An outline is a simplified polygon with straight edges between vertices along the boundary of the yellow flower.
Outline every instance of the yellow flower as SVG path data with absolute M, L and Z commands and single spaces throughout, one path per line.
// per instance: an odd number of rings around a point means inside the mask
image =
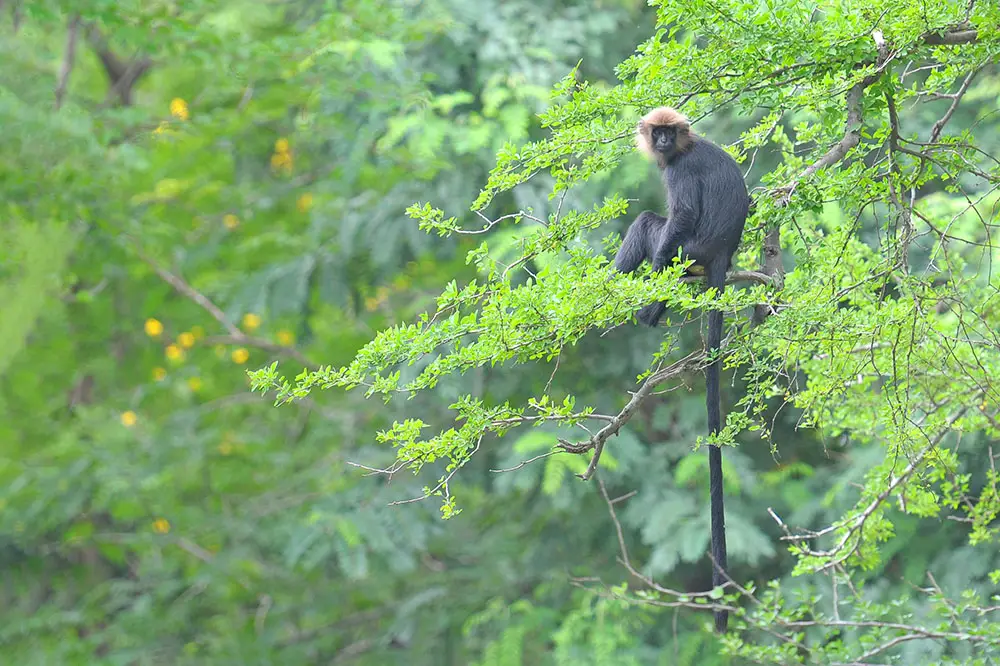
M 374 311 L 378 307 L 379 303 L 377 299 L 372 297 L 366 297 L 365 300 L 365 309 L 370 312 Z
M 232 452 L 233 448 L 232 444 L 227 441 L 222 441 L 218 446 L 218 450 L 223 456 L 228 455 Z
M 234 229 L 238 226 L 240 222 L 237 216 L 233 214 L 226 214 L 223 218 L 224 225 L 230 230 Z
M 190 348 L 194 345 L 195 341 L 195 337 L 192 333 L 188 332 L 183 332 L 178 337 L 178 341 L 181 346 L 185 348 Z
M 277 338 L 279 343 L 285 346 L 291 346 L 294 342 L 294 335 L 288 330 L 283 329 L 277 333 Z
M 274 149 L 276 153 L 287 153 L 289 150 L 289 141 L 285 138 L 280 138 L 276 140 Z
M 256 329 L 260 326 L 261 321 L 261 317 L 252 313 L 248 313 L 243 316 L 242 323 L 247 330 L 252 331 Z
M 154 531 L 160 534 L 166 534 L 170 529 L 170 524 L 166 519 L 162 518 L 158 518 L 154 520 L 152 526 Z
M 231 356 L 233 361 L 238 364 L 243 364 L 248 360 L 249 356 L 249 352 L 244 348 L 238 348 L 232 352 Z
M 271 165 L 273 170 L 278 171 L 283 171 L 286 173 L 290 173 L 292 169 L 292 165 L 293 161 L 290 153 L 274 153 L 271 158 Z
M 204 331 L 203 327 L 199 326 L 193 326 L 190 332 L 194 335 L 195 339 L 201 339 L 204 335 Z
M 182 98 L 174 98 L 170 103 L 170 113 L 181 120 L 187 120 L 189 117 L 189 112 L 187 104 Z
M 161 135 L 165 134 L 169 132 L 169 124 L 165 121 L 160 121 L 156 129 L 153 130 L 153 134 L 157 135 Z
M 313 195 L 310 193 L 304 193 L 298 198 L 297 203 L 297 207 L 298 211 L 304 213 L 311 209 L 313 202 Z
M 162 334 L 163 330 L 163 326 L 161 322 L 154 318 L 150 318 L 146 320 L 144 328 L 147 335 L 155 338 Z
M 134 426 L 137 421 L 137 416 L 133 411 L 129 410 L 122 413 L 120 417 L 121 422 L 124 426 L 129 427 Z
M 153 377 L 155 381 L 162 381 L 165 377 L 167 373 L 165 369 L 161 367 L 157 367 L 153 369 Z
M 178 361 L 182 360 L 184 356 L 184 352 L 180 347 L 175 344 L 171 344 L 166 347 L 165 352 L 167 358 L 172 361 Z
M 189 388 L 194 392 L 198 392 L 202 387 L 202 380 L 198 377 L 190 377 L 187 381 Z

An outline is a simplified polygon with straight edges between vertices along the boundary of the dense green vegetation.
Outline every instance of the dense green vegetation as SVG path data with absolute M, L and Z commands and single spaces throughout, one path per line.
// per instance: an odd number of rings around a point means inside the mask
M 0 0 L 0 662 L 15 664 L 700 665 L 723 664 L 990 664 L 1000 659 L 997 443 L 1000 439 L 1000 281 L 993 266 L 1000 223 L 1000 7 L 985 0 L 655 0 L 505 0 L 126 0 Z M 671 271 L 618 276 L 608 264 L 629 221 L 643 209 L 663 210 L 656 171 L 634 151 L 631 135 L 640 114 L 663 103 L 682 108 L 699 132 L 730 148 L 745 170 L 756 204 L 730 286 L 721 297 Z M 726 311 L 723 442 L 732 586 L 710 591 L 702 313 L 713 302 Z M 634 326 L 633 312 L 656 297 L 669 302 L 670 321 L 656 332 Z M 721 603 L 732 609 L 730 635 L 715 637 L 708 610 Z

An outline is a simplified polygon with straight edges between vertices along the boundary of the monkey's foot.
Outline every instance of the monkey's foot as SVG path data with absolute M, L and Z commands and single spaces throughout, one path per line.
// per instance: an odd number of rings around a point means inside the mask
M 646 306 L 639 310 L 636 316 L 639 321 L 644 325 L 653 327 L 657 326 L 666 309 L 665 305 L 661 302 L 657 302 Z
M 687 273 L 690 275 L 695 275 L 700 276 L 705 274 L 705 267 L 701 265 L 697 264 L 693 264 L 687 268 Z

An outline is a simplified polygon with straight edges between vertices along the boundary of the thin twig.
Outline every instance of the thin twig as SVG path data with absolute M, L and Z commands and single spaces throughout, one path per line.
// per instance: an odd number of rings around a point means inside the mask
M 657 386 L 669 379 L 700 366 L 705 357 L 705 352 L 700 350 L 688 355 L 664 369 L 652 373 L 633 394 L 630 400 L 610 422 L 588 439 L 580 443 L 572 443 L 560 438 L 558 446 L 563 450 L 573 453 L 582 453 L 593 450 L 594 453 L 586 471 L 578 477 L 587 481 L 594 475 L 605 443 L 612 435 L 617 435 L 621 427 L 632 418 L 643 401 L 649 397 Z

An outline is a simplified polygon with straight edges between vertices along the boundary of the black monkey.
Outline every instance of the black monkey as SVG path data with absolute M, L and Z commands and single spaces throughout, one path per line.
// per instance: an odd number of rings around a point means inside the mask
M 631 274 L 645 260 L 650 260 L 654 271 L 663 270 L 682 249 L 684 257 L 704 268 L 707 286 L 722 293 L 732 257 L 739 245 L 750 206 L 750 199 L 743 176 L 731 156 L 710 141 L 693 133 L 686 117 L 670 107 L 659 107 L 646 115 L 637 126 L 637 147 L 655 159 L 667 190 L 667 218 L 650 211 L 642 212 L 628 230 L 615 259 L 616 269 Z M 724 515 L 721 447 L 712 445 L 709 449 L 711 516 L 711 549 L 715 564 L 712 577 L 713 585 L 723 585 L 727 561 Z M 717 358 L 706 369 L 707 420 L 710 435 L 721 430 L 720 369 Z M 719 310 L 708 312 L 708 345 L 710 354 L 717 354 L 721 343 L 723 317 Z M 665 311 L 664 302 L 655 302 L 641 309 L 636 317 L 644 324 L 656 327 Z M 715 615 L 716 631 L 726 632 L 729 613 L 718 610 Z

